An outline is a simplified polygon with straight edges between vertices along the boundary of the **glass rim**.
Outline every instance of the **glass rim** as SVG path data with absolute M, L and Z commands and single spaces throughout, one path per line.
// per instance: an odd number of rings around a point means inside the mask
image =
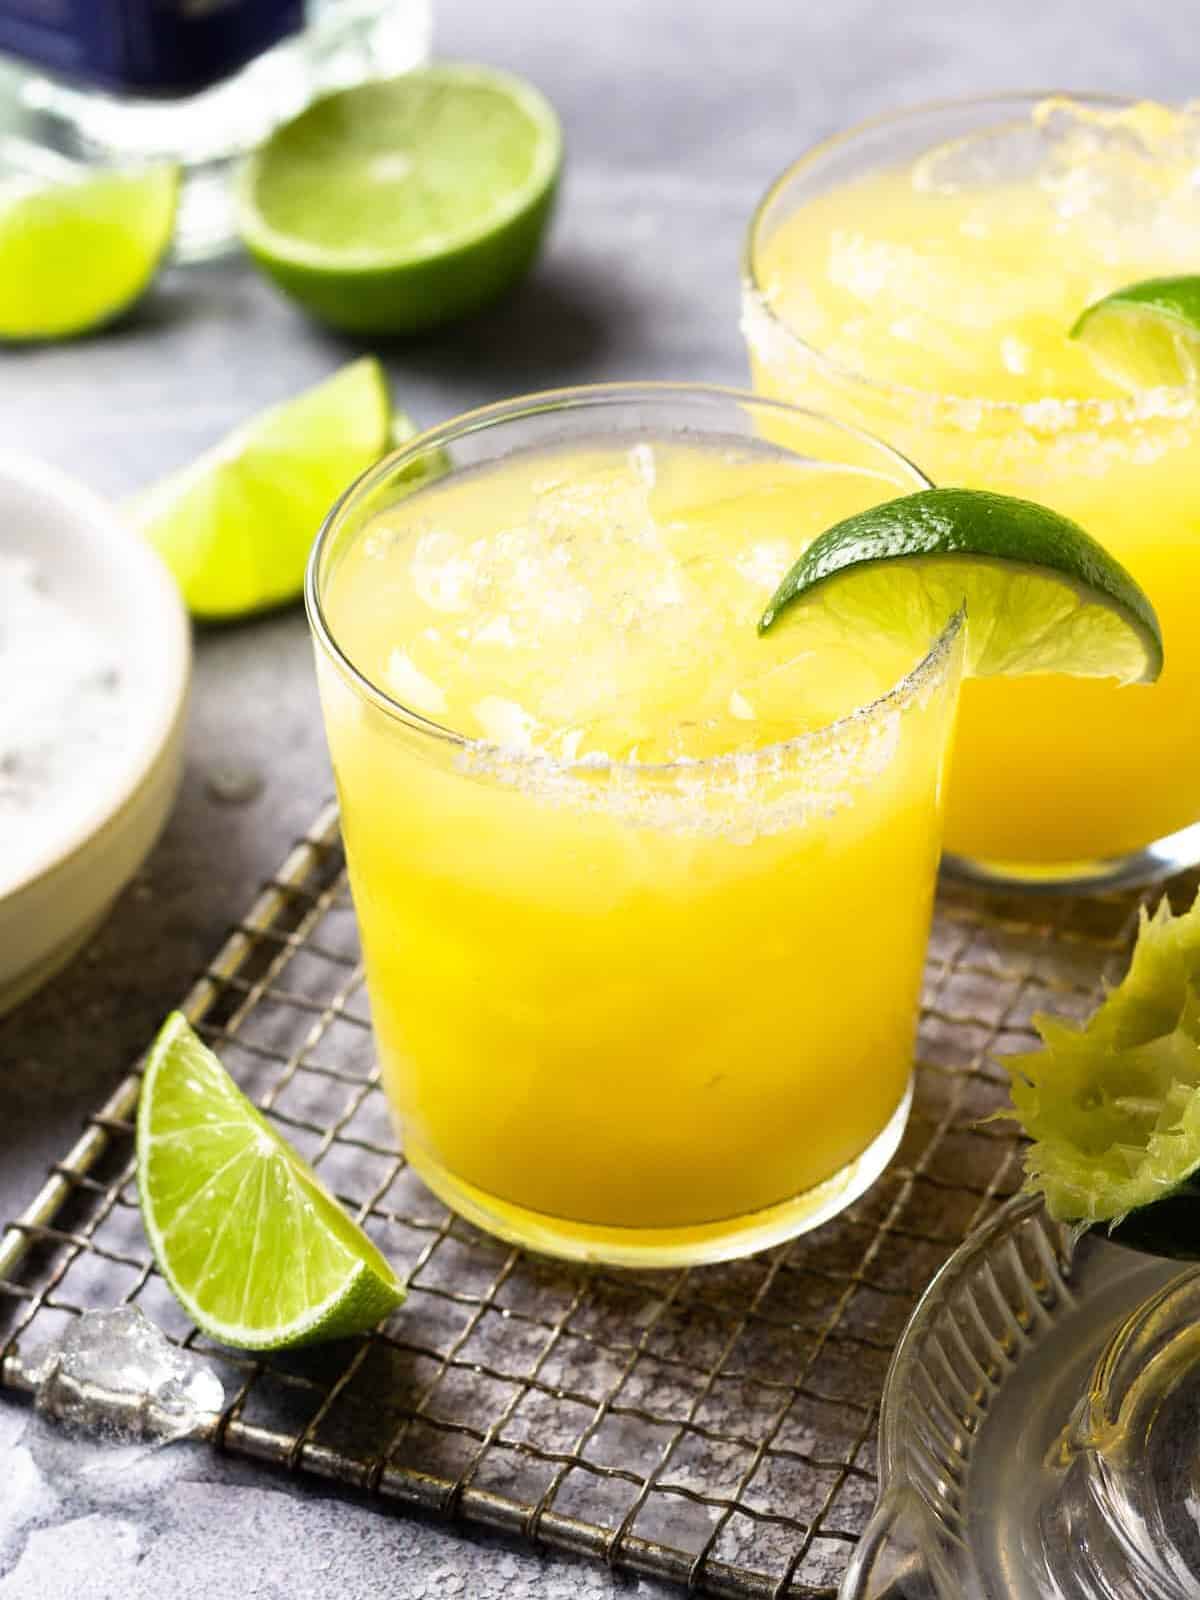
M 308 557 L 304 587 L 305 610 L 314 641 L 347 684 L 381 712 L 413 732 L 472 756 L 499 757 L 512 769 L 594 778 L 598 774 L 618 774 L 649 779 L 686 775 L 693 777 L 750 763 L 757 765 L 803 750 L 910 701 L 940 669 L 965 624 L 965 608 L 960 608 L 946 623 L 917 660 L 892 685 L 875 698 L 818 727 L 748 752 L 723 752 L 699 758 L 679 758 L 663 762 L 563 760 L 540 751 L 514 751 L 486 739 L 468 736 L 416 711 L 379 686 L 358 667 L 336 637 L 321 600 L 321 568 L 325 552 L 346 521 L 381 484 L 428 453 L 459 439 L 510 422 L 588 408 L 634 404 L 640 401 L 726 403 L 811 420 L 876 449 L 914 477 L 918 489 L 932 487 L 931 481 L 909 457 L 868 431 L 820 412 L 729 386 L 645 381 L 586 385 L 539 391 L 472 409 L 420 433 L 365 470 L 336 500 L 319 528 Z
M 754 208 L 744 236 L 741 257 L 741 276 L 744 301 L 797 351 L 837 381 L 903 403 L 934 407 L 964 408 L 968 412 L 1043 424 L 1052 416 L 1058 430 L 1064 428 L 1063 418 L 1092 427 L 1118 422 L 1135 422 L 1195 409 L 1195 396 L 1190 388 L 1151 388 L 1111 397 L 1043 395 L 1023 401 L 954 390 L 927 389 L 882 378 L 842 362 L 801 335 L 774 307 L 763 286 L 760 270 L 760 235 L 768 210 L 793 182 L 864 137 L 927 118 L 978 108 L 1031 107 L 1054 99 L 1116 109 L 1133 107 L 1146 98 L 1105 91 L 1059 89 L 1003 90 L 933 99 L 868 117 L 808 146 L 770 182 Z

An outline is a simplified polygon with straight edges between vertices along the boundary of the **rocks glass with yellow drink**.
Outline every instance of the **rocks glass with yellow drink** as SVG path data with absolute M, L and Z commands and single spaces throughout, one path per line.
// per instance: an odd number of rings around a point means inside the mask
M 841 628 L 756 631 L 764 606 L 803 547 L 832 522 L 925 485 L 905 459 L 858 431 L 789 407 L 715 390 L 641 386 L 568 392 L 500 405 L 434 430 L 363 478 L 328 519 L 310 565 L 308 602 L 383 1076 L 411 1164 L 445 1202 L 496 1234 L 557 1255 L 656 1266 L 730 1258 L 801 1232 L 844 1207 L 872 1181 L 895 1150 L 907 1115 L 914 1025 L 941 833 L 942 779 L 963 656 L 960 620 L 944 618 L 918 651 L 888 635 L 849 640 Z
M 1047 676 L 971 681 L 964 689 L 947 809 L 946 846 L 959 861 L 986 875 L 1029 883 L 1099 883 L 1151 877 L 1200 860 L 1200 400 L 1196 374 L 1197 331 L 1172 318 L 1119 316 L 1080 322 L 1081 313 L 1121 288 L 1151 278 L 1200 272 L 1200 113 L 1092 98 L 1044 99 L 1016 95 L 933 107 L 885 118 L 835 138 L 801 158 L 768 192 L 754 219 L 747 247 L 744 320 L 756 385 L 763 393 L 812 405 L 889 439 L 941 484 L 981 486 L 1040 501 L 1078 520 L 1130 570 L 1150 595 L 1161 619 L 1168 664 L 1159 682 L 1127 692 L 1110 683 Z

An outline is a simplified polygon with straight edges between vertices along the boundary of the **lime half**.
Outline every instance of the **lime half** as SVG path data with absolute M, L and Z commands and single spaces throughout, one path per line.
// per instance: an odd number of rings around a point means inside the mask
M 120 315 L 138 299 L 152 280 L 172 240 L 179 184 L 177 168 L 162 164 L 133 171 L 80 171 L 79 175 L 51 181 L 15 174 L 0 181 L 0 338 L 11 341 L 58 339 L 82 334 Z
M 1159 387 L 1181 388 L 1195 385 L 1200 377 L 1200 275 L 1151 279 L 1124 287 L 1084 310 L 1070 331 L 1070 337 L 1084 343 L 1099 369 L 1112 380 L 1133 391 Z
M 418 70 L 395 80 L 369 83 L 325 97 L 279 129 L 247 162 L 239 182 L 239 226 L 245 244 L 266 272 L 313 315 L 337 327 L 359 333 L 413 333 L 461 316 L 498 296 L 525 271 L 536 255 L 551 209 L 562 158 L 561 130 L 553 109 L 537 90 L 519 79 L 481 67 L 445 64 Z
M 937 487 L 887 502 L 842 521 L 816 538 L 784 578 L 759 623 L 763 632 L 787 612 L 796 620 L 810 607 L 857 639 L 877 632 L 912 643 L 914 656 L 923 652 L 958 609 L 965 606 L 967 625 L 966 671 L 973 676 L 1055 673 L 1116 678 L 1123 683 L 1150 682 L 1162 671 L 1162 637 L 1151 602 L 1124 568 L 1074 522 L 1038 504 L 984 491 Z
M 158 1266 L 188 1315 L 212 1339 L 244 1349 L 273 1349 L 347 1336 L 372 1327 L 402 1301 L 404 1290 L 385 1258 L 321 1185 L 317 1177 L 242 1094 L 180 1013 L 172 1014 L 161 1029 L 146 1064 L 137 1120 L 137 1171 L 144 1226 Z
M 1082 1028 L 1047 1017 L 1034 1018 L 1045 1047 L 1037 1053 L 1001 1058 L 1010 1074 L 1016 1115 L 1033 1142 L 1026 1156 L 1028 1187 L 1041 1192 L 1054 1218 L 1087 1226 L 1105 1222 L 1121 1241 L 1180 1259 L 1200 1259 L 1200 968 L 1200 902 L 1175 917 L 1164 900 L 1152 917 L 1142 910 L 1139 934 L 1128 973 Z
M 339 494 L 386 450 L 393 427 L 386 379 L 376 360 L 365 357 L 294 399 L 258 415 L 190 465 L 136 498 L 126 510 L 134 525 L 156 546 L 177 580 L 189 609 L 198 617 L 221 620 L 294 599 L 300 594 L 309 549 L 322 521 Z

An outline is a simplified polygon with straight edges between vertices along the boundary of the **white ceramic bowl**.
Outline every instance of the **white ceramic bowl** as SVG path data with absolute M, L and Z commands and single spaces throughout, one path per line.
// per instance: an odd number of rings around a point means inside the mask
M 153 550 L 126 528 L 104 501 L 60 473 L 28 458 L 0 452 L 0 553 L 32 558 L 59 603 L 92 630 L 120 671 L 121 746 L 60 810 L 51 815 L 30 849 L 0 849 L 0 1015 L 12 1008 L 66 963 L 95 930 L 116 897 L 142 863 L 165 823 L 181 776 L 184 717 L 190 668 L 190 627 L 174 583 Z M 0 683 L 3 695 L 22 694 L 21 682 Z

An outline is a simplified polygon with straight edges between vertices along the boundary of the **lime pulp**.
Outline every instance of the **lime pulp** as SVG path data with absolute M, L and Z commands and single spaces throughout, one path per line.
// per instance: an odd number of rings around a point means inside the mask
M 1033 1141 L 1026 1156 L 1028 1187 L 1041 1192 L 1054 1218 L 1083 1225 L 1108 1224 L 1119 1239 L 1183 1259 L 1200 1258 L 1200 998 L 1200 898 L 1188 912 L 1175 916 L 1165 900 L 1151 917 L 1142 909 L 1138 938 L 1128 971 L 1087 1023 L 1078 1027 L 1046 1016 L 1034 1019 L 1044 1045 L 1039 1052 L 1001 1058 L 1009 1073 L 1016 1116 Z

